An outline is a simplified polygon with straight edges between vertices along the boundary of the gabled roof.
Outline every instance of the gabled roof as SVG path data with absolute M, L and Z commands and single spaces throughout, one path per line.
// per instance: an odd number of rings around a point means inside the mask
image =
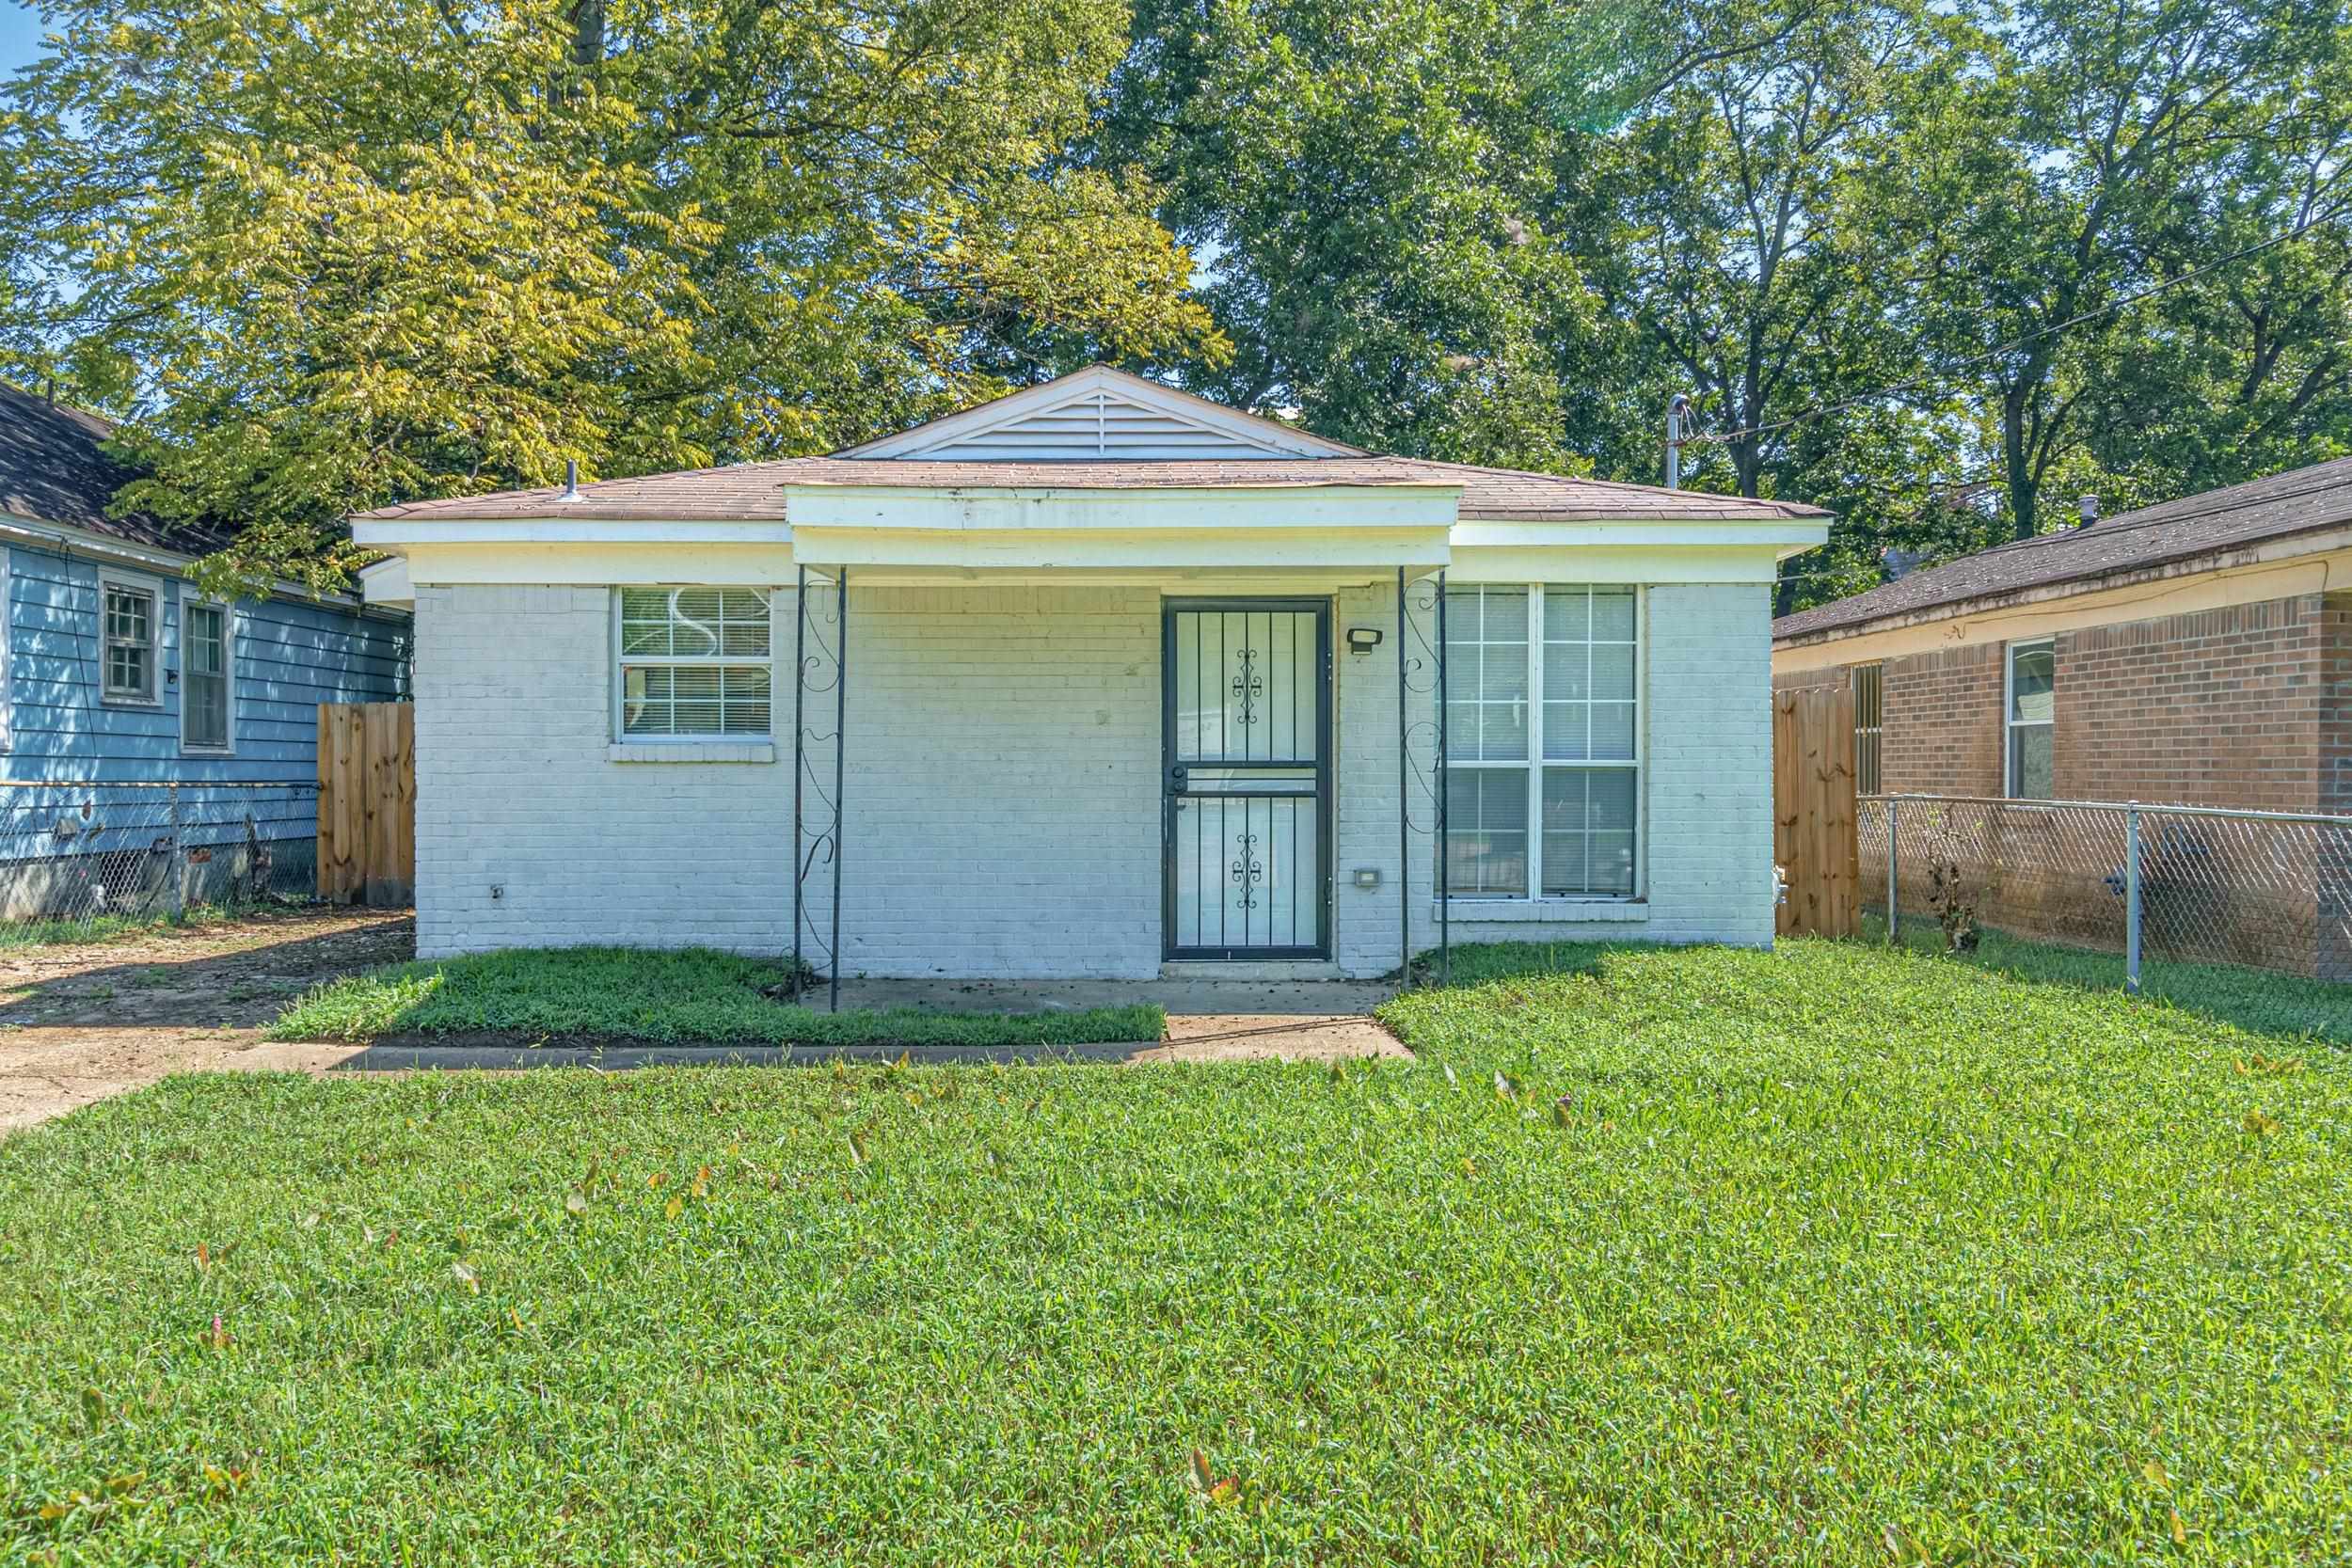
M 1239 460 L 991 462 L 830 457 L 809 457 L 582 484 L 573 500 L 552 488 L 405 503 L 361 514 L 362 519 L 787 521 L 787 489 L 799 486 L 868 486 L 887 488 L 993 490 L 1233 489 L 1300 490 L 1342 486 L 1459 486 L 1461 519 L 1512 522 L 1639 520 L 1756 521 L 1827 516 L 1821 509 L 1804 505 L 1399 457 L 1361 455 Z
M 2005 544 L 1775 621 L 1775 640 L 1809 637 L 1897 618 L 1958 612 L 1983 600 L 2040 589 L 2079 584 L 2074 591 L 2090 591 L 2107 579 L 2238 548 L 2352 525 L 2352 458 L 2344 458 L 2122 514 L 2085 527 Z
M 1505 522 L 1659 520 L 1749 522 L 1827 516 L 1818 507 L 1371 453 L 1099 365 L 840 453 L 593 483 L 569 495 L 552 488 L 412 502 L 361 514 L 363 520 L 429 519 L 480 521 L 543 519 L 717 522 L 788 522 L 788 492 L 798 486 L 859 486 L 932 491 L 1296 490 L 1346 486 L 1459 489 L 1458 518 Z
M 104 419 L 0 383 L 0 512 L 25 522 L 66 527 L 136 544 L 190 554 L 202 554 L 228 542 L 232 531 L 164 521 L 142 515 L 110 516 L 107 510 L 117 491 L 136 474 L 103 449 L 115 427 Z
M 834 457 L 914 460 L 1041 461 L 1360 456 L 1363 451 L 1099 364 L 911 429 L 835 452 Z

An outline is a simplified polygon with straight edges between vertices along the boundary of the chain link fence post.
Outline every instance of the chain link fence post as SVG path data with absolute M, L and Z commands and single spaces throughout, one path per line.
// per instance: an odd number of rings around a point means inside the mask
M 167 886 L 165 904 L 168 914 L 175 922 L 184 915 L 185 879 L 182 839 L 183 830 L 179 785 L 175 783 L 167 786 L 167 795 L 168 847 L 167 859 Z
M 1886 940 L 1889 945 L 1896 945 L 1899 940 L 1898 890 L 1898 799 L 1889 795 L 1885 803 L 1886 835 Z
M 2136 803 L 2126 808 L 2125 843 L 2126 962 L 2125 991 L 2136 996 L 2139 992 L 2142 937 L 2142 884 L 2140 837 L 2140 813 Z

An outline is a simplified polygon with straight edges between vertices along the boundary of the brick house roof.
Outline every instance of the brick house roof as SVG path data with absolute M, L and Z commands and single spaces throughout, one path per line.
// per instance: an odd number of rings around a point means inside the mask
M 1374 485 L 1459 485 L 1461 518 L 1502 521 L 1674 520 L 1749 521 L 1829 515 L 1813 506 L 1392 456 L 1355 456 L 1157 461 L 983 461 L 806 457 L 581 484 L 579 500 L 565 500 L 552 488 L 413 502 L 363 513 L 364 520 L 435 518 L 479 520 L 564 518 L 718 521 L 787 521 L 787 485 L 866 485 L 914 488 L 1021 489 L 1291 488 Z
M 0 511 L 27 521 L 62 526 L 150 546 L 199 554 L 219 547 L 232 536 L 234 530 L 171 522 L 138 514 L 110 517 L 107 510 L 117 491 L 136 473 L 103 449 L 115 427 L 102 417 L 56 404 L 0 381 Z
M 2139 509 L 2083 527 L 2001 545 L 1839 600 L 1777 619 L 1772 626 L 1775 641 L 1814 636 L 1898 617 L 1961 609 L 1989 598 L 2033 589 L 2078 583 L 2086 590 L 2114 577 L 2266 542 L 2352 524 L 2352 456 Z

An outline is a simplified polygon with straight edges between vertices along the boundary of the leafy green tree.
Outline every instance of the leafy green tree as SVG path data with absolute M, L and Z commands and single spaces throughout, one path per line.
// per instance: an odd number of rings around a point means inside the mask
M 1164 217 L 1208 261 L 1200 293 L 1237 348 L 1230 366 L 1193 368 L 1192 385 L 1246 408 L 1295 407 L 1307 424 L 1335 437 L 1386 450 L 1552 470 L 1581 466 L 1564 441 L 1564 403 L 1573 397 L 1553 345 L 1593 333 L 1596 301 L 1582 276 L 1575 241 L 1550 220 L 1556 166 L 1574 157 L 1545 80 L 1516 70 L 1514 51 L 1533 39 L 1531 19 L 1503 0 L 1361 6 L 1335 0 L 1143 0 L 1097 155 L 1150 167 L 1165 193 Z
M 1908 245 L 1915 287 L 1895 320 L 1916 338 L 1928 369 L 1948 387 L 1971 388 L 1987 409 L 2011 534 L 2022 539 L 2041 531 L 2043 488 L 2068 466 L 2085 436 L 2085 397 L 2111 396 L 2118 365 L 2156 363 L 2147 356 L 2159 313 L 2126 314 L 2123 308 L 2145 288 L 2226 256 L 2228 239 L 2255 224 L 2276 233 L 2291 226 L 2296 193 L 2274 177 L 2293 162 L 2276 155 L 2302 134 L 2312 68 L 2339 25 L 2329 8 L 2288 0 L 2035 0 L 1979 19 L 1975 68 L 1903 126 L 1878 208 L 1878 222 Z
M 775 8 L 752 0 L 521 0 L 494 7 L 429 0 L 60 0 L 52 12 L 63 46 L 10 83 L 0 116 L 0 276 L 16 297 L 0 349 L 21 370 L 58 370 L 74 395 L 125 415 L 155 473 L 125 504 L 250 520 L 245 539 L 207 572 L 221 581 L 339 580 L 353 560 L 335 519 L 383 500 L 549 482 L 568 458 L 604 475 L 797 452 L 852 441 L 1093 358 L 1223 360 L 1228 348 L 1186 288 L 1191 264 L 1154 219 L 1149 182 L 1067 158 L 1125 43 L 1119 0 L 896 0 L 879 7 Z

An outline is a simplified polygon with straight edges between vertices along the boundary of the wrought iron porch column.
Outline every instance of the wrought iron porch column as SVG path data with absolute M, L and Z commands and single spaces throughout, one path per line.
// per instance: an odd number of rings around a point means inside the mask
M 792 994 L 797 1001 L 803 990 L 804 960 L 803 941 L 804 918 L 802 855 L 803 837 L 803 770 L 805 764 L 804 699 L 805 688 L 807 568 L 800 564 L 796 567 L 793 720 L 792 871 Z
M 1400 973 L 1403 990 L 1410 990 L 1413 982 L 1410 906 L 1409 752 L 1408 748 L 1407 621 L 1406 567 L 1399 565 L 1396 574 L 1396 642 L 1398 764 L 1397 768 L 1400 859 L 1398 879 L 1400 909 Z
M 1437 770 L 1438 900 L 1440 943 L 1440 985 L 1450 987 L 1450 850 L 1448 835 L 1448 714 L 1446 601 L 1447 597 L 1446 570 L 1441 566 L 1437 574 L 1436 596 L 1437 621 Z
M 836 619 L 835 686 L 835 758 L 834 805 L 834 838 L 829 1011 L 838 1012 L 841 957 L 841 910 L 845 810 L 846 710 L 848 629 L 847 611 L 847 566 L 835 567 Z

